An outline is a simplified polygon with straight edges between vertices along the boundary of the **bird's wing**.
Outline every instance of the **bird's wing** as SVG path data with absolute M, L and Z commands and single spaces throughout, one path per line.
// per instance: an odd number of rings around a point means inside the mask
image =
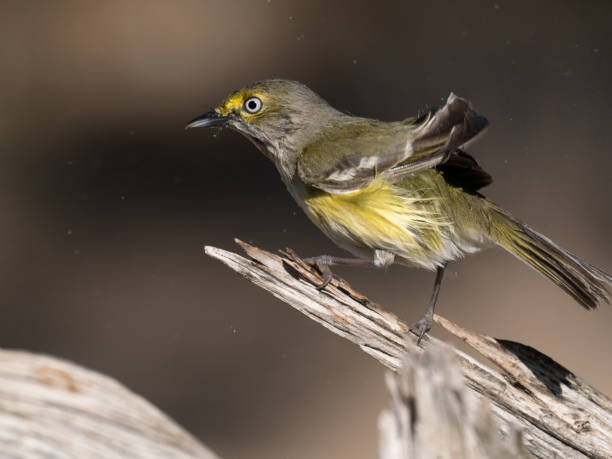
M 368 185 L 376 176 L 407 159 L 411 154 L 412 135 L 410 130 L 398 123 L 385 123 L 374 120 L 356 118 L 327 128 L 328 135 L 324 135 L 321 139 L 311 144 L 300 153 L 297 162 L 297 171 L 300 177 L 305 183 L 332 193 L 349 193 Z
M 385 123 L 372 120 L 359 119 L 329 127 L 328 132 L 332 133 L 315 142 L 302 151 L 297 160 L 297 171 L 301 180 L 310 185 L 331 193 L 350 193 L 366 186 L 379 176 L 394 179 L 426 169 L 435 167 L 447 160 L 453 152 L 472 139 L 487 127 L 487 120 L 474 111 L 468 101 L 451 94 L 443 107 L 434 112 L 430 112 L 420 117 L 396 123 Z

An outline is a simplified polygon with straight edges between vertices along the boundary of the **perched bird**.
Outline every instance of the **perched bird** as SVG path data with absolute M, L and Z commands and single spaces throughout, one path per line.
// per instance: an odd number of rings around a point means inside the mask
M 500 246 L 551 280 L 587 309 L 594 309 L 602 300 L 609 303 L 610 297 L 607 287 L 612 284 L 612 276 L 563 249 L 484 197 L 479 191 L 493 180 L 463 148 L 486 129 L 488 121 L 476 112 L 468 101 L 451 94 L 442 108 L 397 122 L 388 122 L 348 115 L 335 109 L 307 87 L 297 82 L 277 79 L 257 82 L 229 95 L 220 106 L 191 121 L 186 128 L 227 126 L 245 135 L 275 165 L 290 193 L 313 223 L 339 246 L 357 258 L 344 258 L 326 255 L 306 259 L 318 266 L 323 276 L 322 289 L 332 278 L 331 265 L 385 267 L 395 262 L 436 271 L 434 288 L 425 315 L 414 325 L 420 340 L 431 327 L 437 297 L 447 263 L 491 245 Z

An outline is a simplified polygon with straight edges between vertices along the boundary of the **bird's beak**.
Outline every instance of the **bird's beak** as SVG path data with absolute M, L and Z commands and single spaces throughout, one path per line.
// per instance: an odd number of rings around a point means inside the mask
M 202 115 L 197 117 L 189 122 L 185 128 L 186 129 L 198 128 L 203 127 L 214 127 L 223 126 L 229 119 L 230 117 L 219 114 L 216 110 L 212 110 Z

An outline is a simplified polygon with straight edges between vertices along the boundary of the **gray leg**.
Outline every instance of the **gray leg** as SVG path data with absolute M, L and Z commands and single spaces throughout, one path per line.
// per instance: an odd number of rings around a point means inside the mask
M 418 331 L 418 336 L 417 345 L 420 344 L 422 337 L 432 328 L 433 322 L 433 316 L 444 273 L 446 266 L 445 262 L 444 265 L 437 268 L 436 276 L 434 286 L 427 309 L 423 317 L 412 326 Z
M 323 282 L 317 286 L 318 291 L 324 289 L 330 282 L 333 276 L 330 266 L 339 265 L 361 267 L 375 267 L 377 266 L 374 260 L 370 259 L 350 258 L 335 257 L 327 255 L 322 255 L 314 257 L 306 258 L 303 260 L 308 263 L 315 264 L 321 272 L 323 276 Z
M 306 262 L 316 264 L 323 275 L 323 283 L 316 287 L 321 290 L 327 286 L 331 280 L 333 276 L 330 266 L 336 265 L 340 265 L 360 267 L 373 267 L 380 268 L 392 265 L 395 257 L 393 253 L 383 250 L 374 250 L 373 259 L 353 258 L 347 258 L 335 257 L 327 255 L 318 256 L 304 259 Z

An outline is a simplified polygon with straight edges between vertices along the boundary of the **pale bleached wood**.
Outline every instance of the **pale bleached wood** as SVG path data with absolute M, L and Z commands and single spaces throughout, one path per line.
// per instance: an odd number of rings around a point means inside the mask
M 0 350 L 0 457 L 26 459 L 83 459 L 94 458 L 117 459 L 129 458 L 138 459 L 166 458 L 171 459 L 193 458 L 212 459 L 216 456 L 168 417 L 144 399 L 108 377 L 60 359 L 22 351 Z
M 490 459 L 520 459 L 530 457 L 522 445 L 520 432 L 514 428 L 505 439 L 496 434 L 501 429 L 493 415 L 490 404 L 486 399 L 476 397 L 464 384 L 460 369 L 452 349 L 448 345 L 435 344 L 422 353 L 404 355 L 401 368 L 396 372 L 387 372 L 386 380 L 391 400 L 390 409 L 385 410 L 379 418 L 379 459 Z
M 488 367 L 467 354 L 455 349 L 466 383 L 477 395 L 492 401 L 492 412 L 500 427 L 499 434 L 506 437 L 517 428 L 521 431 L 525 449 L 535 456 L 545 458 L 589 457 L 612 458 L 612 403 L 609 398 L 588 385 L 564 368 L 539 352 L 521 344 L 498 340 L 465 329 L 437 315 L 434 320 L 496 365 Z M 414 354 L 422 350 L 405 324 L 354 290 L 345 281 L 336 278 L 321 292 L 314 286 L 321 282 L 320 274 L 290 250 L 281 257 L 237 240 L 238 244 L 245 250 L 247 257 L 214 247 L 205 247 L 205 253 L 215 258 L 333 332 L 359 345 L 361 349 L 392 370 L 399 369 L 403 352 Z M 421 342 L 424 347 L 439 340 L 429 336 Z

